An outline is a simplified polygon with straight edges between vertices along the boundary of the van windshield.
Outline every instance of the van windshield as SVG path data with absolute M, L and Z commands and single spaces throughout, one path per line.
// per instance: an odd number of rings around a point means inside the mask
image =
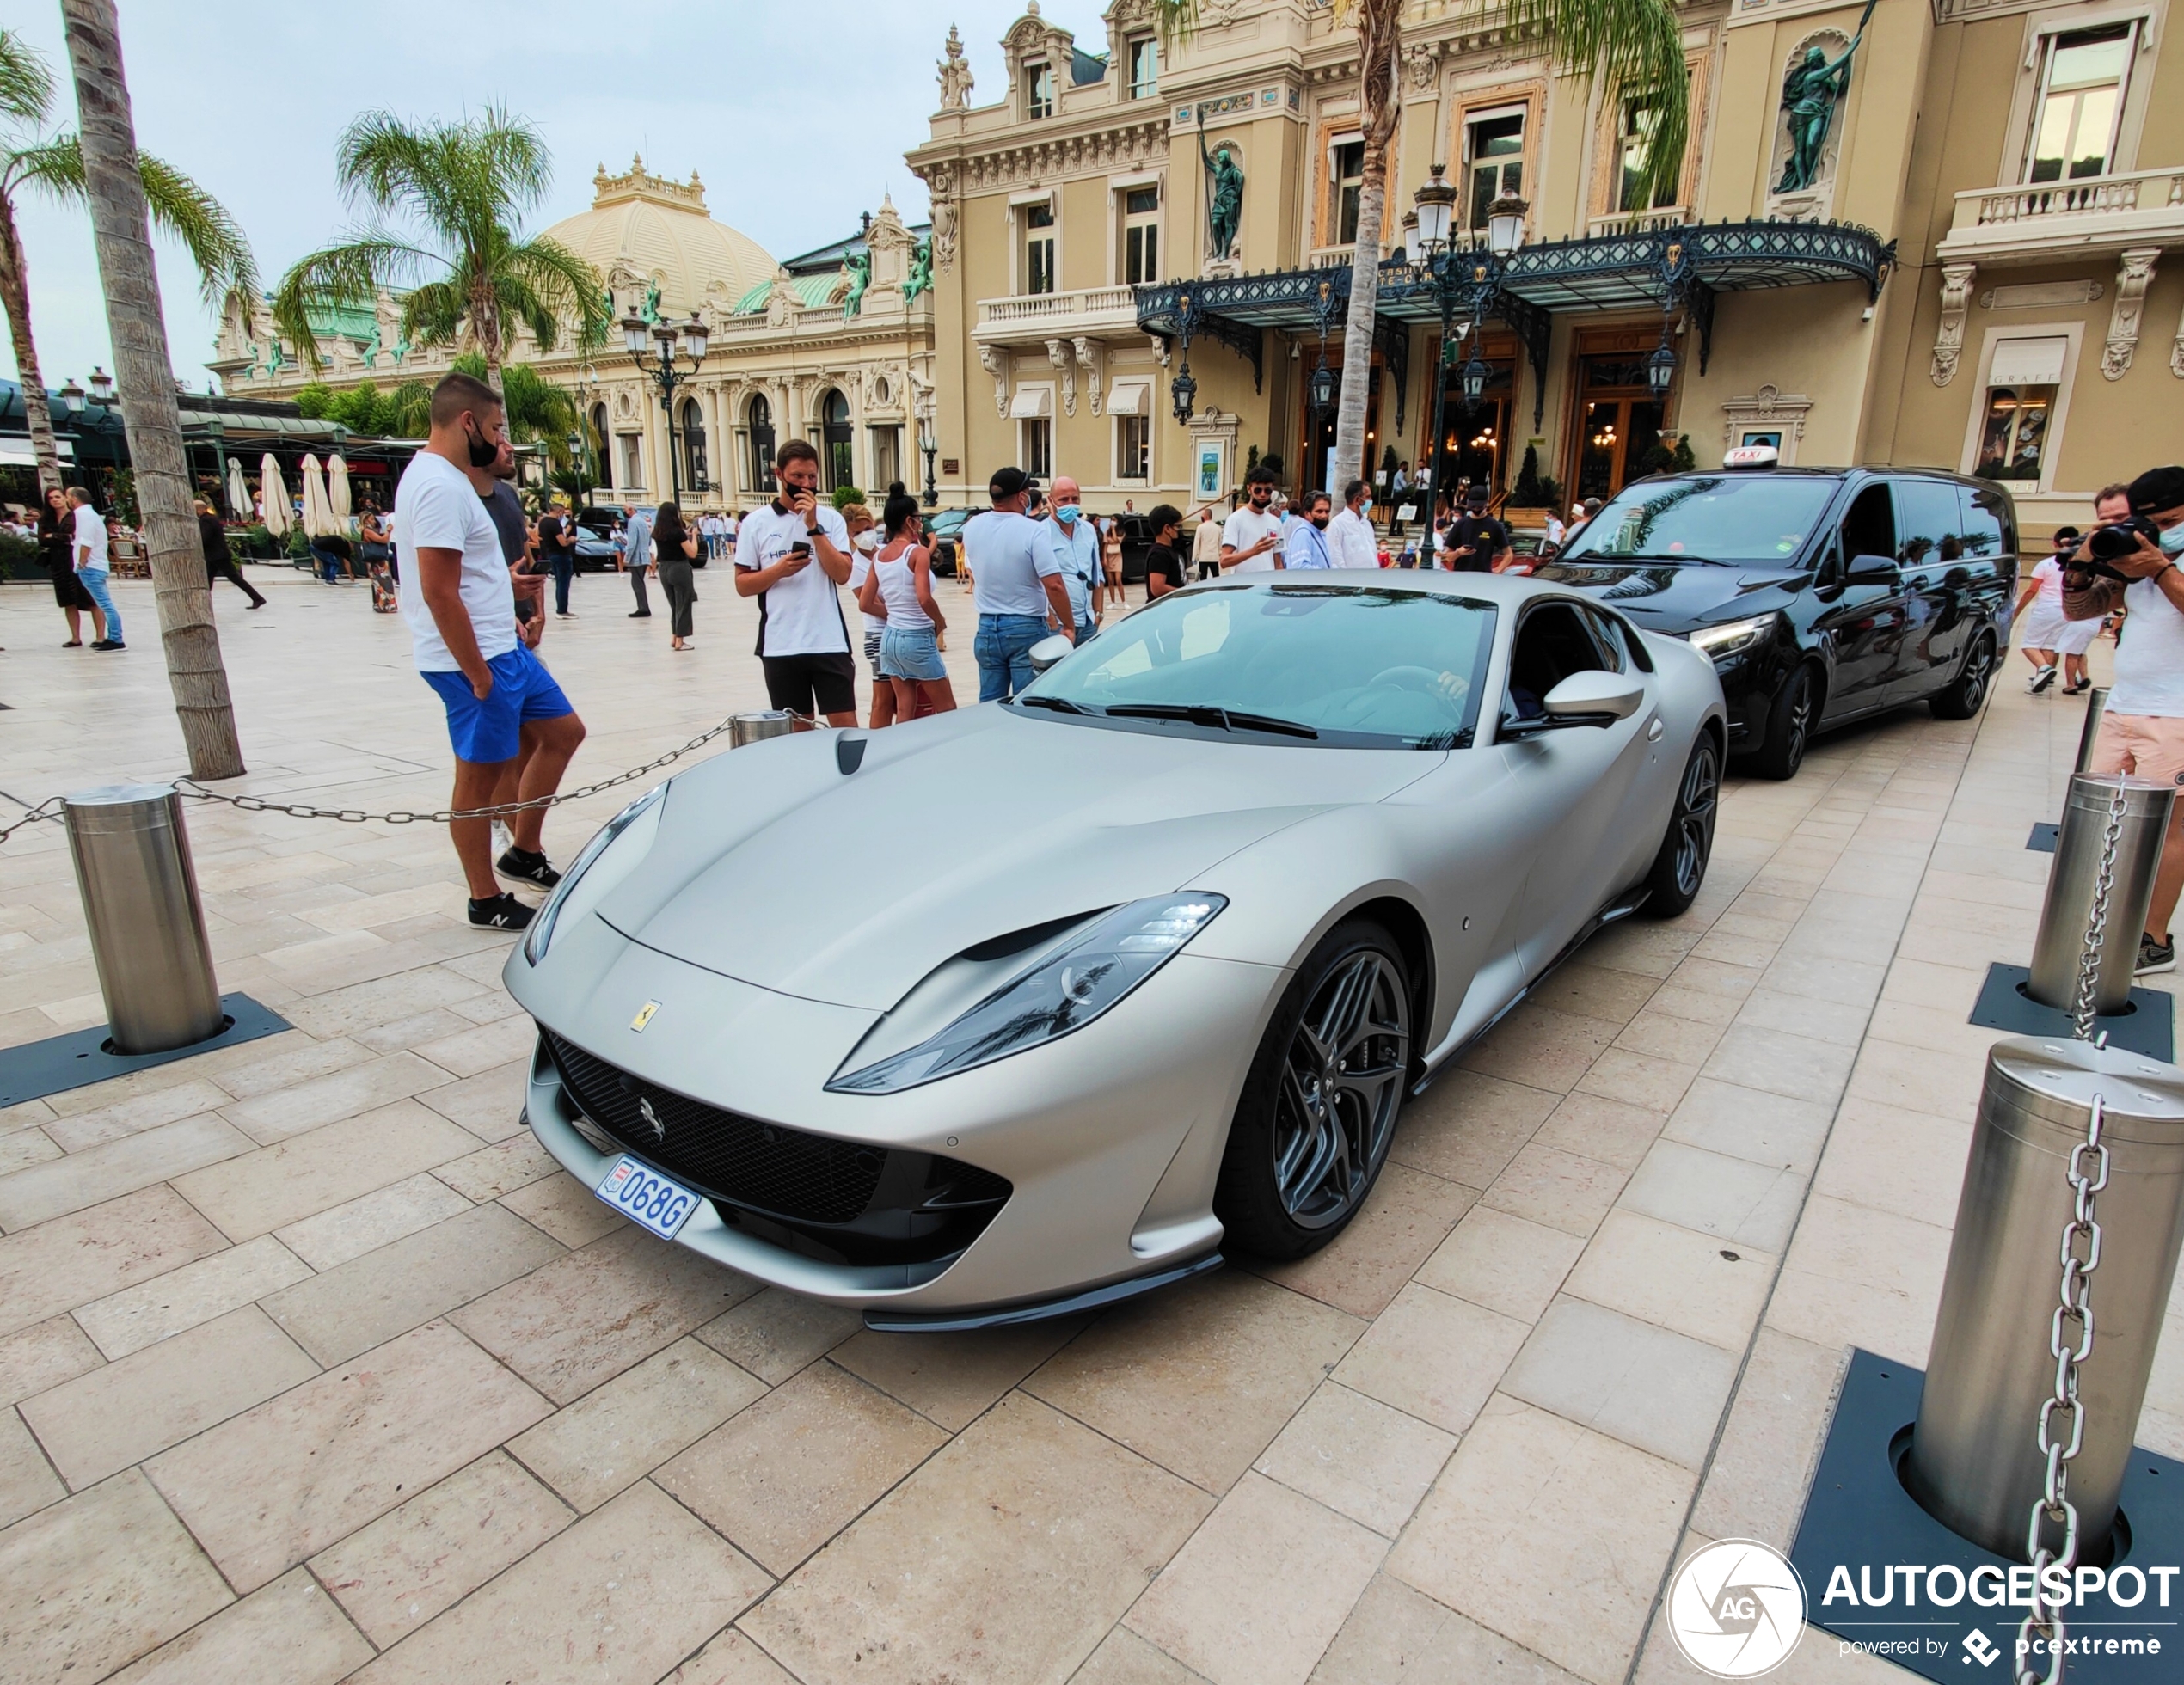
M 1620 492 L 1574 538 L 1561 560 L 1653 560 L 1684 562 L 1789 564 L 1801 552 L 1835 493 L 1837 483 L 1831 480 L 1745 474 L 1686 475 L 1640 481 Z

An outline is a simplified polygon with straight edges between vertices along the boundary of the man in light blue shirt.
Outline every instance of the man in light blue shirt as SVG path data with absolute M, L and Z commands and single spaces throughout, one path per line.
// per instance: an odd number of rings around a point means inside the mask
M 1050 622 L 1074 639 L 1075 618 L 1058 561 L 1042 527 L 1024 514 L 1032 482 L 1023 470 L 1012 465 L 995 469 L 988 491 L 993 507 L 966 522 L 960 542 L 972 573 L 979 622 L 973 648 L 979 671 L 980 702 L 1006 701 L 1032 683 L 1029 649 L 1049 635 Z
M 623 504 L 624 523 L 621 535 L 620 561 L 631 580 L 636 609 L 629 617 L 649 617 L 651 613 L 646 581 L 651 561 L 651 518 L 648 512 L 640 512 L 632 502 Z
M 1305 518 L 1295 520 L 1290 526 L 1283 551 L 1286 569 L 1331 569 L 1334 564 L 1327 534 L 1331 512 L 1331 500 L 1327 492 L 1309 493 L 1303 504 Z
M 1057 476 L 1052 488 L 1052 513 L 1040 525 L 1059 567 L 1070 605 L 1075 641 L 1081 646 L 1096 632 L 1097 604 L 1103 583 L 1099 534 L 1094 524 L 1082 516 L 1080 488 L 1072 477 Z

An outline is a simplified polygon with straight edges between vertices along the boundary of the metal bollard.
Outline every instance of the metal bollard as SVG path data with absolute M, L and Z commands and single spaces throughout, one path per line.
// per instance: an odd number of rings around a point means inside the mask
M 2058 1290 L 2058 1239 L 2074 1211 L 2069 1156 L 2085 1140 L 2093 1096 L 2102 1095 L 2110 1175 L 2098 1201 L 2099 1267 L 2088 1277 L 2096 1336 L 2078 1375 L 2084 1441 L 2069 1467 L 2069 1495 L 2080 1516 L 2080 1561 L 2102 1562 L 2184 1236 L 2184 1069 L 2078 1040 L 1999 1040 L 1991 1051 L 1904 1484 L 1927 1511 L 1962 1536 L 2016 1562 L 2028 1560 L 2028 1516 L 2044 1487 L 2046 1461 L 2036 1447 L 2041 1406 L 2056 1388 L 2057 1362 L 2050 1348 Z
M 2083 724 L 2074 771 L 2079 775 L 2086 772 L 2092 758 L 2100 724 L 2104 714 L 2109 691 L 2108 687 L 2099 686 L 2092 688 L 2088 695 L 2086 717 Z
M 737 714 L 732 720 L 730 748 L 738 748 L 768 738 L 788 735 L 794 730 L 794 720 L 787 711 L 770 710 Z
M 2081 774 L 2072 777 L 2035 942 L 2026 993 L 2040 1005 L 2071 1011 L 2108 829 L 2113 798 L 2120 788 L 2125 792 L 2125 809 L 2119 836 L 2094 1000 L 2095 1014 L 2119 1013 L 2128 1002 L 2137 954 L 2176 793 L 2172 787 L 2122 775 Z
M 224 1020 L 179 797 L 171 785 L 123 785 L 84 791 L 65 797 L 65 824 L 115 1051 L 133 1054 L 163 1051 L 200 1041 L 221 1031 Z

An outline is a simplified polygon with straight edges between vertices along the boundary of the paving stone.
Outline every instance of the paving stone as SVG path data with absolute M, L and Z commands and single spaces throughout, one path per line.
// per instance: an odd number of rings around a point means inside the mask
M 491 1201 L 560 1171 L 560 1166 L 527 1130 L 489 1147 L 439 1167 L 433 1173 L 468 1198 L 478 1202 Z
M 303 1083 L 289 1086 L 229 1106 L 224 1115 L 261 1144 L 271 1144 L 365 1112 L 373 1112 L 448 1081 L 447 1072 L 405 1050 L 353 1065 Z
M 1551 1307 L 1501 1378 L 1502 1391 L 1695 1471 L 1703 1466 L 1742 1356 L 1580 1299 L 1562 1298 Z
M 63 1314 L 0 1339 L 0 1406 L 9 1406 L 25 1398 L 47 1390 L 99 1366 L 105 1360 L 72 1318 Z
M 156 1186 L 0 1240 L 0 1334 L 15 1332 L 225 1247 L 225 1239 L 196 1210 L 169 1188 Z
M 731 1627 L 664 1680 L 659 1685 L 797 1685 L 797 1682 L 739 1631 Z
M 1524 1322 L 1537 1321 L 1587 1244 L 1580 1237 L 1482 1205 L 1471 1210 L 1419 1271 L 1416 1282 Z
M 1556 1107 L 1560 1096 L 1545 1089 L 1459 1069 L 1439 1075 L 1425 1094 L 1406 1103 L 1390 1154 L 1392 1161 L 1476 1189 L 1488 1186 Z
M 261 1237 L 169 1271 L 165 1275 L 78 1308 L 74 1318 L 109 1360 L 120 1357 L 250 1303 L 310 1275 L 310 1268 L 273 1238 Z
M 1457 1437 L 1331 1382 L 1316 1391 L 1254 1466 L 1259 1472 L 1390 1539 L 1398 1533 L 1455 1448 Z
M 1501 1685 L 1576 1685 L 1574 1676 L 1383 1572 L 1374 1578 L 1311 1676 L 1311 1685 L 1473 1685 L 1488 1678 Z
M 502 1195 L 499 1203 L 572 1249 L 586 1246 L 627 1222 L 589 1187 L 563 1170 Z
M 1492 1392 L 1506 1366 L 1524 1343 L 1528 1325 L 1415 1283 L 1404 1290 L 1332 1372 L 1340 1383 L 1454 1434 L 1464 1431 Z
M 1394 1163 L 1384 1166 L 1366 1205 L 1328 1246 L 1304 1259 L 1288 1263 L 1254 1266 L 1268 1279 L 1360 1318 L 1370 1319 L 1382 1311 L 1478 1198 L 1473 1189 Z
M 907 1334 L 862 1331 L 831 1351 L 831 1361 L 951 1432 L 960 1431 L 1083 1328 L 1088 1319 L 1071 1318 L 961 1334 Z
M 92 1147 L 0 1177 L 0 1228 L 11 1233 L 169 1180 L 182 1173 L 249 1151 L 253 1143 L 216 1114 L 206 1113 Z
M 0 1408 L 0 1529 L 66 1496 L 67 1489 L 16 1410 Z
M 422 1172 L 275 1231 L 275 1238 L 317 1271 L 327 1271 L 468 1210 L 470 1203 L 429 1173 Z
M 1089 1660 L 1071 1677 L 1071 1685 L 1206 1685 L 1202 1676 L 1124 1626 L 1113 1628 Z
M 230 1103 L 225 1090 L 201 1079 L 184 1081 L 89 1111 L 57 1118 L 45 1126 L 44 1134 L 62 1149 L 71 1153 L 126 1137 L 163 1124 L 209 1112 Z
M 1776 1259 L 1768 1253 L 1721 1247 L 1717 1238 L 1628 1210 L 1611 1211 L 1565 1284 L 1567 1293 L 1734 1352 L 1745 1351 L 1774 1281 Z
M 696 1337 L 770 1384 L 779 1385 L 862 1328 L 860 1313 L 770 1286 L 696 1331 Z
M 199 1685 L 206 1681 L 278 1680 L 284 1685 L 331 1685 L 372 1658 L 373 1650 L 307 1572 L 298 1569 L 231 1605 L 114 1676 L 114 1685 Z
M 224 1163 L 175 1180 L 175 1188 L 231 1238 L 239 1241 L 273 1231 L 475 1149 L 475 1138 L 409 1100 L 334 1123 Z

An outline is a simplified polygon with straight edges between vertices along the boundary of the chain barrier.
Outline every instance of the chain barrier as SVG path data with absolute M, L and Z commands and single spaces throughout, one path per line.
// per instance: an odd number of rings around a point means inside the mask
M 2120 782 L 2113 794 L 2086 934 L 2081 953 L 2073 1008 L 2074 1034 L 2078 1040 L 2095 1040 L 2095 994 L 2122 826 L 2126 813 L 2127 792 Z
M 376 822 L 398 825 L 421 823 L 438 824 L 457 819 L 499 818 L 586 799 L 657 772 L 733 730 L 733 715 L 664 755 L 607 779 L 575 789 L 522 801 L 459 810 L 368 812 L 353 808 L 329 809 L 300 802 L 282 802 L 254 796 L 230 794 L 206 788 L 192 778 L 183 775 L 174 780 L 175 789 L 187 798 L 229 806 L 243 812 L 278 813 L 288 817 L 359 824 Z M 64 798 L 53 797 L 0 830 L 0 844 L 15 831 L 37 821 L 61 818 Z M 788 709 L 793 720 L 802 726 L 816 726 L 817 720 Z

